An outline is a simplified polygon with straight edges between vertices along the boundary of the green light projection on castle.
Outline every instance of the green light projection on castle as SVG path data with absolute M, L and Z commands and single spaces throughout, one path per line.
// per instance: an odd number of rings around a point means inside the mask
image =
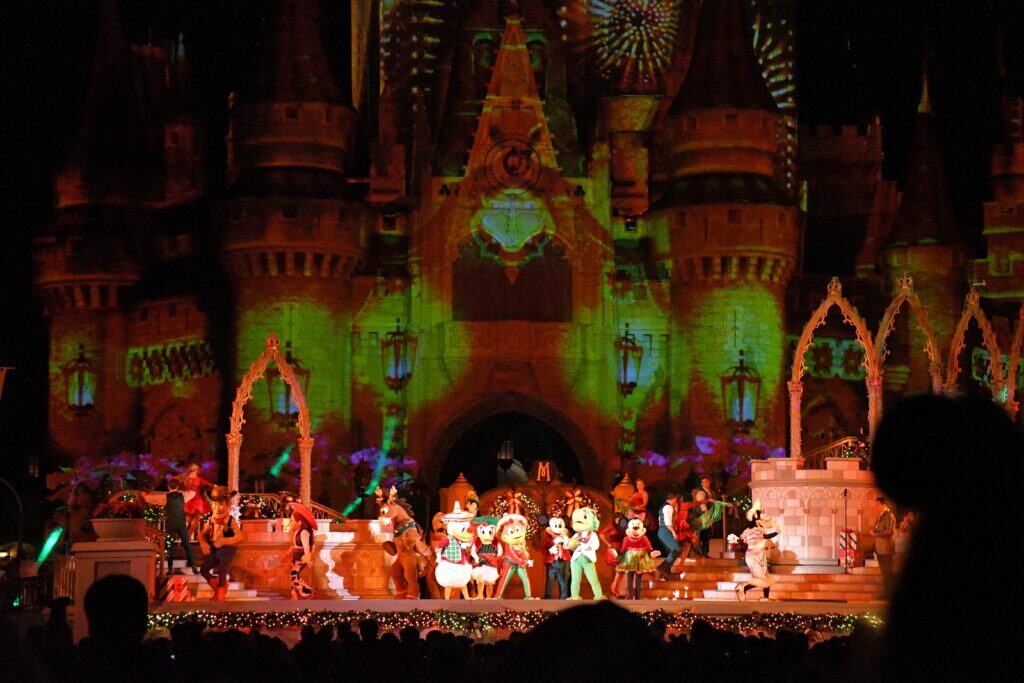
M 317 302 L 292 300 L 252 307 L 244 310 L 240 317 L 237 347 L 236 381 L 240 380 L 250 365 L 264 350 L 267 336 L 273 331 L 284 344 L 290 340 L 293 355 L 309 373 L 309 382 L 306 394 L 313 432 L 318 429 L 327 415 L 345 415 L 348 407 L 343 404 L 343 383 L 347 380 L 346 367 L 347 356 L 341 317 Z M 264 414 L 269 410 L 269 399 L 264 386 L 254 390 L 252 407 Z

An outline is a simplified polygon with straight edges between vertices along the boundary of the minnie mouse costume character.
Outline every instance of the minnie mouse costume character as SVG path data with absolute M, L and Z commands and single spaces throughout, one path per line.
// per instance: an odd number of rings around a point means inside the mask
M 646 535 L 646 529 L 641 518 L 631 518 L 628 523 L 624 538 L 619 548 L 618 561 L 616 572 L 625 574 L 627 578 L 627 599 L 640 600 L 643 574 L 654 572 L 657 568 L 657 564 L 653 559 L 660 556 L 660 552 L 653 549 L 650 541 Z

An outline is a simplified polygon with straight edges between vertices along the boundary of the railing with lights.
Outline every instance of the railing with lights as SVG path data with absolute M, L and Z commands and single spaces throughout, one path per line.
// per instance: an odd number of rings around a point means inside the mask
M 869 453 L 867 445 L 862 439 L 856 436 L 848 436 L 833 441 L 823 446 L 803 454 L 803 464 L 806 469 L 825 469 L 827 458 L 860 458 L 865 464 L 869 464 Z

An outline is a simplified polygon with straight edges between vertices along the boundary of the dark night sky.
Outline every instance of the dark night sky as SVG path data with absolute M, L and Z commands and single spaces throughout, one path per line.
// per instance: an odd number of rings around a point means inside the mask
M 887 176 L 901 181 L 919 91 L 921 36 L 926 22 L 934 58 L 931 82 L 938 134 L 958 221 L 969 239 L 979 244 L 982 201 L 986 198 L 989 147 L 999 130 L 999 86 L 995 49 L 998 30 L 1024 26 L 1024 0 L 806 0 L 799 2 L 798 41 L 798 84 L 802 121 L 818 123 L 859 122 L 875 111 L 883 120 Z M 32 299 L 31 239 L 51 219 L 51 172 L 73 135 L 88 79 L 100 3 L 86 0 L 15 0 L 5 7 L 2 48 L 2 87 L 9 123 L 0 129 L 2 187 L 6 190 L 0 283 L 3 329 L 0 335 L 0 362 L 19 367 L 8 381 L 0 407 L 0 475 L 24 482 L 24 463 L 30 453 L 43 451 L 46 391 L 46 328 Z M 134 40 L 144 40 L 151 28 L 157 37 L 185 31 L 197 94 L 206 120 L 215 175 L 222 168 L 226 94 L 244 77 L 260 19 L 255 0 L 123 0 L 123 19 Z M 329 54 L 345 29 L 340 10 L 349 0 L 324 1 L 325 33 Z M 1019 40 L 1005 45 L 1013 92 L 1021 93 L 1024 47 Z M 0 493 L 0 518 L 9 516 L 10 502 Z

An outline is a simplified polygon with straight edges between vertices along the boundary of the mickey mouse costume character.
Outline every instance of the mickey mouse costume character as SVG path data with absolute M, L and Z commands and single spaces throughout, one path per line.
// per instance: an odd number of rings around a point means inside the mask
M 542 545 L 544 553 L 544 562 L 546 566 L 546 576 L 544 594 L 544 599 L 553 599 L 554 585 L 558 586 L 558 597 L 563 600 L 569 598 L 568 569 L 571 553 L 564 545 L 569 538 L 564 519 L 556 516 L 550 518 L 542 536 Z
M 753 522 L 752 526 L 743 531 L 740 537 L 747 547 L 745 554 L 745 562 L 751 574 L 751 580 L 737 587 L 737 595 L 740 601 L 746 600 L 746 591 L 752 588 L 761 588 L 763 592 L 763 600 L 770 600 L 769 592 L 773 582 L 768 570 L 768 552 L 776 545 L 770 540 L 780 533 L 781 526 L 772 518 L 763 518 L 761 500 L 755 499 L 750 509 L 746 514 L 748 521 Z

